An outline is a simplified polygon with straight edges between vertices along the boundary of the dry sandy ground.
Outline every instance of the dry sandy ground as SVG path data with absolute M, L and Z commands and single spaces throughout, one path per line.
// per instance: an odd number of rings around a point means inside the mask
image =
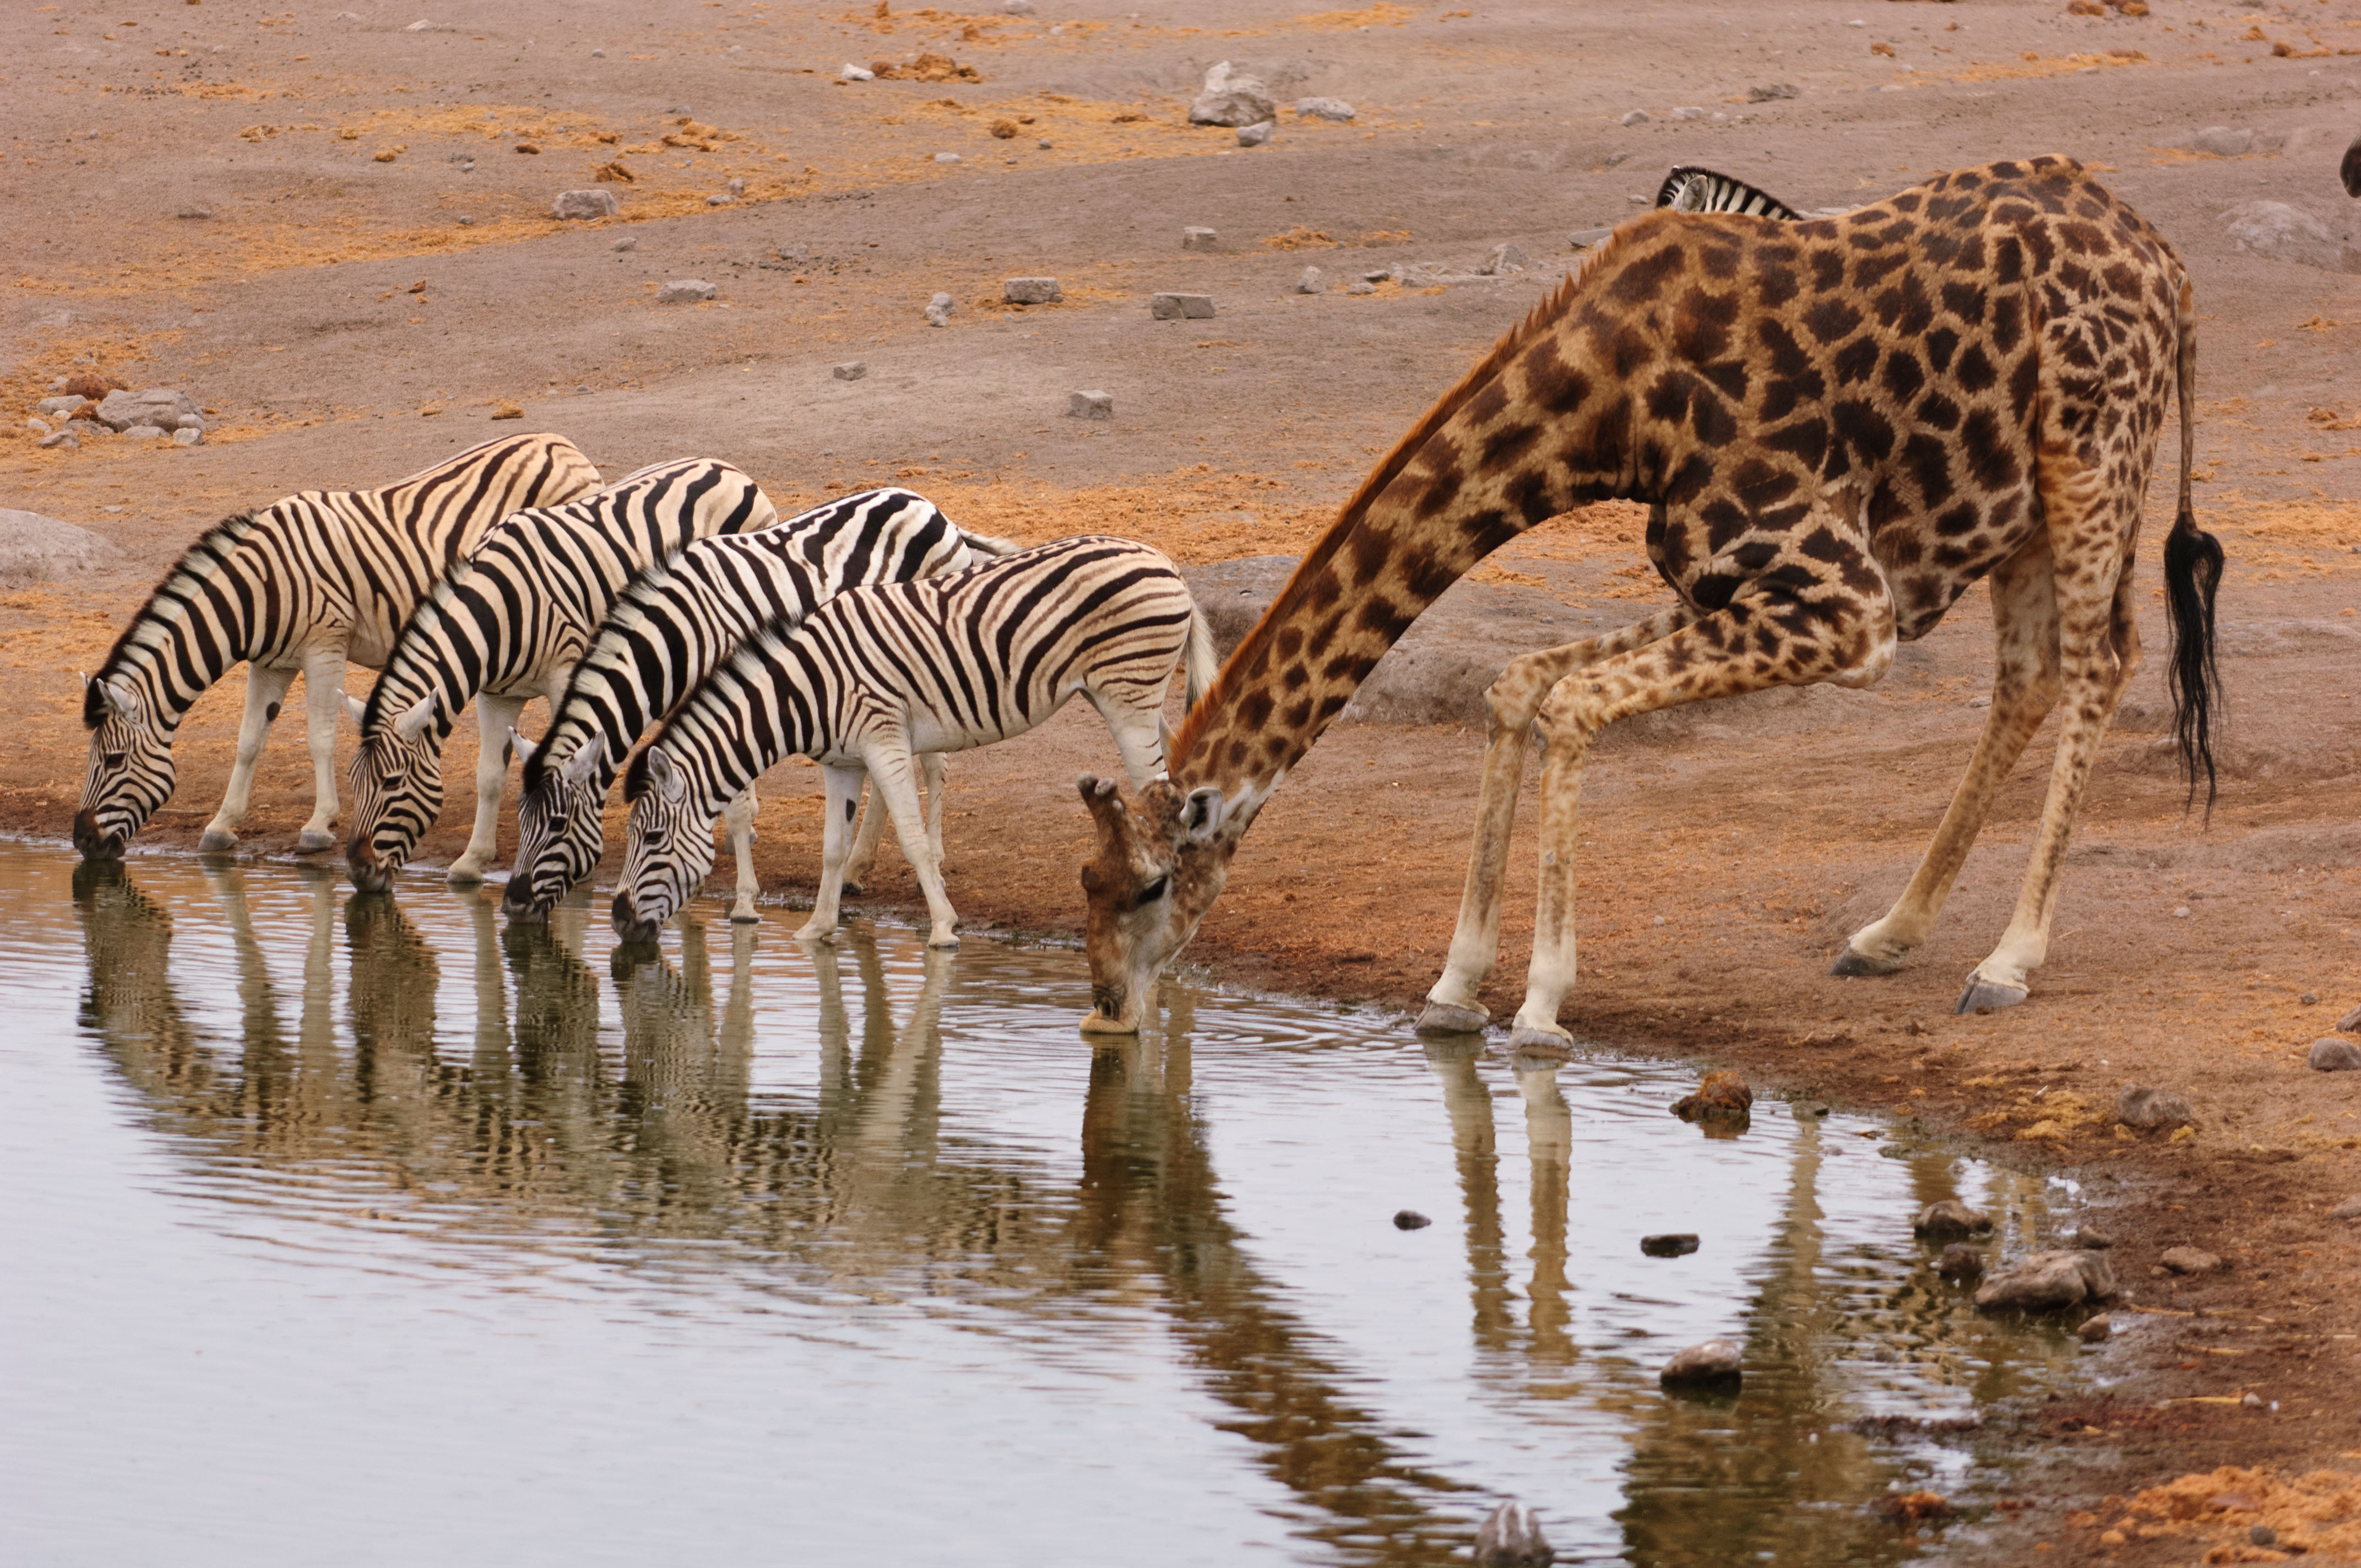
M 76 682 L 179 545 L 219 514 L 303 487 L 385 482 L 485 434 L 499 402 L 577 440 L 609 475 L 689 453 L 733 459 L 791 504 L 890 478 L 923 488 L 969 525 L 1038 538 L 1100 528 L 1148 539 L 1191 564 L 1300 551 L 1363 469 L 1569 262 L 1568 232 L 1616 222 L 1677 161 L 1725 168 L 1808 208 L 1878 198 L 1936 169 L 2054 149 L 2084 159 L 2175 241 L 2195 272 L 2202 320 L 2200 511 L 2233 560 L 2222 599 L 2232 725 L 2220 806 L 2191 817 L 2158 745 L 2165 715 L 2153 660 L 2107 745 L 2085 808 L 2049 961 L 2025 1008 L 1955 1019 L 1956 987 L 2004 926 L 2046 773 L 2047 738 L 2029 754 L 1926 952 L 1888 980 L 1827 979 L 1829 955 L 1898 891 L 1968 756 L 1990 659 L 1979 593 L 1870 693 L 1777 694 L 1667 720 L 1604 747 L 1587 792 L 1586 972 L 1566 1020 L 1587 1037 L 1739 1063 L 1759 1082 L 1890 1109 L 2087 1180 L 2138 1298 L 2100 1360 L 2119 1398 L 2035 1424 L 2059 1456 L 2012 1529 L 1961 1555 L 2180 1563 L 2245 1539 L 2198 1481 L 2118 1543 L 2114 1497 L 2225 1464 L 2291 1524 L 2307 1472 L 2353 1474 L 2361 1456 L 2361 1230 L 2323 1217 L 2361 1186 L 2361 1078 L 2304 1071 L 2303 1048 L 2361 997 L 2361 278 L 2238 254 L 2222 214 L 2255 197 L 2293 202 L 2352 236 L 2335 161 L 2361 121 L 2361 5 L 2151 2 L 2149 16 L 2073 16 L 2053 3 L 1395 6 L 1313 14 L 1213 0 L 1097 14 L 1049 0 L 1029 19 L 874 6 L 348 0 L 285 12 L 233 0 L 61 2 L 0 14 L 10 283 L 0 294 L 0 383 L 11 421 L 67 371 L 183 388 L 218 415 L 209 444 L 40 452 L 20 429 L 0 435 L 0 502 L 84 522 L 123 548 L 119 572 L 0 593 L 12 687 L 0 824 L 61 837 L 83 765 Z M 1218 976 L 1412 1008 L 1434 976 L 1456 903 L 1481 729 L 1340 726 L 1268 808 L 1191 956 Z M 1077 711 L 1031 739 L 954 763 L 950 888 L 970 926 L 1072 930 L 1085 827 L 1070 780 L 1114 766 L 1110 743 Z M 1629 511 L 1607 507 L 1554 522 L 1494 557 L 1460 599 L 1544 646 L 1654 609 Z M 1354 101 L 1356 122 L 1282 121 L 1267 148 L 1184 124 L 1191 86 L 1216 60 L 1250 63 L 1280 90 Z M 220 793 L 239 695 L 234 682 L 202 704 L 181 739 L 181 792 L 148 837 L 189 844 Z M 1505 240 L 1533 257 L 1525 275 L 1446 289 L 1289 294 L 1298 271 L 1474 261 Z M 792 767 L 773 782 L 762 856 L 774 890 L 807 891 L 815 857 L 814 775 Z M 284 727 L 265 763 L 248 847 L 283 854 L 309 805 L 300 737 Z M 2193 1137 L 2133 1137 L 2108 1114 L 2125 1081 L 2171 1085 L 2200 1108 Z M 840 65 L 947 53 L 980 80 L 837 84 Z M 620 219 L 556 225 L 549 200 L 620 162 Z M 1495 1009 L 1513 1004 L 1529 931 L 1531 873 L 1514 889 Z M 2151 1280 L 2158 1250 L 2189 1242 L 2231 1260 L 2206 1280 Z M 1214 321 L 1152 323 L 1145 295 L 1161 288 L 1213 293 Z M 1002 277 L 1060 276 L 1066 302 L 1028 311 L 997 303 Z M 2216 123 L 2255 129 L 2256 151 L 2226 159 L 2175 147 Z M 656 284 L 686 276 L 720 286 L 708 305 L 657 306 Z M 1114 393 L 1111 424 L 1061 417 L 1076 388 Z M 464 841 L 456 807 L 427 847 L 430 861 Z M 1183 225 L 1216 227 L 1216 253 L 1181 253 Z M 946 331 L 920 316 L 938 290 L 960 302 Z M 870 902 L 911 899 L 896 861 Z

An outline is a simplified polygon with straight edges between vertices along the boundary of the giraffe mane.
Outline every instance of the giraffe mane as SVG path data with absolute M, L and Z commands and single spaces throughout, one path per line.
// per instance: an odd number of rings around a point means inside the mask
M 1330 527 L 1307 552 L 1263 616 L 1246 634 L 1182 722 L 1169 751 L 1168 769 L 1177 768 L 1189 755 L 1216 711 L 1240 696 L 1248 680 L 1244 673 L 1308 594 L 1310 583 L 1357 527 L 1371 506 L 1424 445 L 1470 400 L 1499 373 L 1504 366 L 1569 308 L 1591 271 L 1618 247 L 1624 230 L 1620 228 L 1595 246 L 1549 296 L 1545 297 L 1412 426 L 1362 482 Z

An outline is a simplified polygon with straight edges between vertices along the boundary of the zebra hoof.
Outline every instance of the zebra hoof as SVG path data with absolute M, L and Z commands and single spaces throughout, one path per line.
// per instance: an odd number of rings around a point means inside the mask
M 211 854 L 234 852 L 238 846 L 238 839 L 236 833 L 215 829 L 208 829 L 202 835 L 198 847 L 200 852 Z
M 759 924 L 761 920 L 760 913 L 750 905 L 733 907 L 730 919 L 733 925 L 751 925 Z
M 295 847 L 295 852 L 299 854 L 313 854 L 335 849 L 336 841 L 332 834 L 320 830 L 306 828 L 300 833 Z
M 1899 959 L 1889 960 L 1874 958 L 1848 946 L 1837 958 L 1828 972 L 1833 976 L 1850 978 L 1883 976 L 1895 972 L 1902 967 Z
M 1554 1026 L 1546 1029 L 1527 1025 L 1520 1025 L 1512 1031 L 1507 1046 L 1511 1054 L 1554 1059 L 1565 1059 L 1573 1057 L 1573 1038 L 1570 1032 Z
M 2026 1001 L 2028 993 L 2026 987 L 2006 985 L 1984 980 L 1971 974 L 1955 1007 L 1955 1014 L 1993 1012 L 2019 1004 Z
M 1482 1033 L 1489 1023 L 1488 1013 L 1481 1008 L 1465 1007 L 1430 1000 L 1416 1021 L 1414 1031 L 1421 1035 L 1463 1035 Z
M 930 949 L 949 951 L 956 949 L 960 944 L 960 938 L 955 933 L 938 937 L 930 937 L 927 945 Z
M 463 861 L 455 864 L 449 869 L 446 879 L 449 885 L 458 887 L 481 885 L 485 878 L 480 867 L 469 866 Z

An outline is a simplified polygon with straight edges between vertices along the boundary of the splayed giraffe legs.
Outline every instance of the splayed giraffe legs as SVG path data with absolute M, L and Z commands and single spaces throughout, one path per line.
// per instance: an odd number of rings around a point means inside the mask
M 1502 893 L 1512 827 L 1532 726 L 1552 689 L 1567 674 L 1608 658 L 1654 643 L 1696 621 L 1696 611 L 1676 608 L 1597 639 L 1521 656 L 1510 662 L 1487 691 L 1488 737 L 1475 837 L 1457 922 L 1444 973 L 1434 986 L 1416 1026 L 1422 1033 L 1444 1034 L 1480 1032 L 1490 1017 L 1477 997 L 1497 959 Z

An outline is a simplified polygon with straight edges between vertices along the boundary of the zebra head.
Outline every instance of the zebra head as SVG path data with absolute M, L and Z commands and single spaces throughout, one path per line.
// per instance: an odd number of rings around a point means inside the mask
M 73 843 L 87 861 L 119 857 L 128 839 L 171 795 L 177 782 L 170 731 L 158 724 L 148 698 L 129 676 L 103 674 L 85 678 L 83 721 L 92 737 L 85 783 L 72 827 Z
M 511 917 L 541 918 L 593 872 L 604 850 L 602 822 L 603 793 L 598 777 L 601 747 L 596 740 L 586 740 L 569 756 L 554 762 L 544 758 L 537 775 L 522 793 L 518 812 L 520 840 L 502 905 Z M 519 753 L 528 753 L 531 744 L 511 732 Z
M 1186 790 L 1160 776 L 1140 792 L 1138 809 L 1126 808 L 1115 782 L 1084 775 L 1078 786 L 1097 830 L 1098 852 L 1081 872 L 1086 901 L 1085 947 L 1093 984 L 1093 1009 L 1081 1023 L 1086 1034 L 1137 1033 L 1159 974 L 1185 945 L 1221 891 L 1246 815 L 1226 803 L 1220 789 L 1210 784 Z
M 428 827 L 440 813 L 443 798 L 440 750 L 433 732 L 438 697 L 431 692 L 410 707 L 371 726 L 365 722 L 366 706 L 346 696 L 346 709 L 362 729 L 362 740 L 349 768 L 348 781 L 354 798 L 353 828 L 346 850 L 349 877 L 357 890 L 375 893 L 387 890 Z
M 626 794 L 630 806 L 627 849 L 619 888 L 612 907 L 613 927 L 625 942 L 652 943 L 661 924 L 679 910 L 700 886 L 713 865 L 712 811 L 700 809 L 686 769 L 662 751 L 653 748 L 642 752 L 627 776 Z

